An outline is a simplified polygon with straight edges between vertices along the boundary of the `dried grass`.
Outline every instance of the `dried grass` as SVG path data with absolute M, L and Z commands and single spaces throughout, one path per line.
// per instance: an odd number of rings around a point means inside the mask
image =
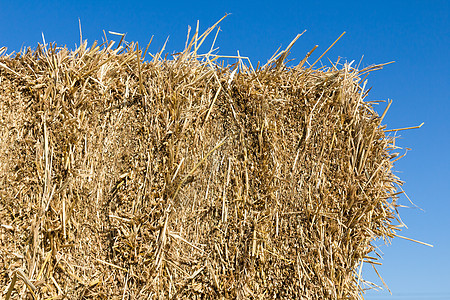
M 86 42 L 73 51 L 51 45 L 25 51 L 14 56 L 3 54 L 0 58 L 0 235 L 0 283 L 5 298 L 63 299 L 100 298 L 124 299 L 209 298 L 265 299 L 270 298 L 308 299 L 360 299 L 366 282 L 360 277 L 362 263 L 379 264 L 377 258 L 368 256 L 374 249 L 374 239 L 390 240 L 400 228 L 393 222 L 399 219 L 396 209 L 397 187 L 401 182 L 392 172 L 396 139 L 388 135 L 372 103 L 364 101 L 367 92 L 360 76 L 383 66 L 379 65 L 358 70 L 349 64 L 317 69 L 306 67 L 309 54 L 298 66 L 286 67 L 285 60 L 291 46 L 274 56 L 267 65 L 255 69 L 240 56 L 233 66 L 221 66 L 220 57 L 210 52 L 200 56 L 198 49 L 214 26 L 202 35 L 196 33 L 189 39 L 185 50 L 168 60 L 160 52 L 144 62 L 144 52 L 134 43 L 115 46 L 112 42 L 88 47 Z

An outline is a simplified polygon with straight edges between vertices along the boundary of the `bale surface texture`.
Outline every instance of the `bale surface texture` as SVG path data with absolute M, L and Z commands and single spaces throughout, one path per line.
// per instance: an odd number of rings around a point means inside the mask
M 401 183 L 392 171 L 395 140 L 387 135 L 371 102 L 364 101 L 367 91 L 361 78 L 380 65 L 358 70 L 347 64 L 318 69 L 310 68 L 305 60 L 295 66 L 286 66 L 285 59 L 289 49 L 281 53 L 264 66 L 255 68 L 239 58 L 234 65 L 224 66 L 215 54 L 198 55 L 197 50 L 202 37 L 194 36 L 184 51 L 165 59 L 159 54 L 146 57 L 136 44 L 100 46 L 83 44 L 73 51 L 50 45 L 14 55 L 0 55 L 0 264 L 0 284 L 3 297 L 37 299 L 98 299 L 180 299 L 361 299 L 365 281 L 360 276 L 360 263 L 378 264 L 376 257 L 370 257 L 376 239 L 391 239 L 395 234 L 397 185 Z

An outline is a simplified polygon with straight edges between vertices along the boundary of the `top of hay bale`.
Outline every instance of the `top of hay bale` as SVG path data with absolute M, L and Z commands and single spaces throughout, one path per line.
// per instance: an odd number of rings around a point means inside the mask
M 359 70 L 347 64 L 317 69 L 307 65 L 309 55 L 296 66 L 287 67 L 284 62 L 292 45 L 272 58 L 266 65 L 255 69 L 240 58 L 230 67 L 216 63 L 220 56 L 210 53 L 199 55 L 197 49 L 217 24 L 201 35 L 195 33 L 184 51 L 168 59 L 158 53 L 150 60 L 144 61 L 145 52 L 133 43 L 115 46 L 112 42 L 88 47 L 86 41 L 73 51 L 51 45 L 0 57 L 0 217 L 2 226 L 0 244 L 0 284 L 7 287 L 5 297 L 29 294 L 42 298 L 64 296 L 71 298 L 116 298 L 127 295 L 131 298 L 239 298 L 360 299 L 365 285 L 360 270 L 363 263 L 379 264 L 376 257 L 370 257 L 376 239 L 390 240 L 401 227 L 392 223 L 399 220 L 396 210 L 397 186 L 402 183 L 392 172 L 394 157 L 390 151 L 398 148 L 381 123 L 382 119 L 365 99 L 367 92 L 362 76 L 383 66 L 377 65 Z

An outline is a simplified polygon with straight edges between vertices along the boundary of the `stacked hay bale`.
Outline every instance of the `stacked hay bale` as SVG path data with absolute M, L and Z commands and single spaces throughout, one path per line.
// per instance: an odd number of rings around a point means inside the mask
M 393 173 L 391 150 L 395 148 L 394 140 L 387 136 L 371 103 L 364 101 L 367 93 L 360 77 L 379 66 L 358 70 L 348 64 L 338 67 L 316 69 L 304 67 L 305 60 L 295 67 L 287 67 L 284 62 L 290 47 L 276 56 L 265 66 L 254 69 L 240 59 L 232 66 L 221 66 L 214 54 L 198 55 L 197 50 L 206 35 L 195 34 L 184 51 L 169 59 L 156 55 L 150 60 L 144 60 L 145 53 L 135 43 L 117 47 L 108 41 L 104 47 L 84 43 L 74 51 L 50 45 L 11 56 L 0 56 L 0 235 L 0 284 L 7 299 L 32 295 L 37 299 L 67 297 L 71 299 L 92 298 L 217 298 L 360 299 L 364 287 L 360 272 L 361 263 L 379 264 L 375 258 L 367 255 L 374 250 L 374 239 L 395 237 L 397 185 L 402 183 Z

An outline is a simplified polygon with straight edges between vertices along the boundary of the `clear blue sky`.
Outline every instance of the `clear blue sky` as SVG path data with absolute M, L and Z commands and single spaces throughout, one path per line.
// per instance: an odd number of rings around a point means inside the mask
M 315 60 L 343 31 L 348 32 L 326 56 L 335 62 L 339 55 L 342 59 L 359 61 L 364 54 L 363 65 L 393 61 L 397 62 L 369 76 L 369 85 L 374 87 L 367 99 L 394 99 L 385 122 L 389 128 L 413 126 L 425 122 L 421 129 L 401 132 L 402 138 L 397 141 L 400 146 L 413 148 L 406 157 L 396 164 L 400 177 L 406 181 L 404 188 L 412 200 L 423 209 L 401 209 L 400 213 L 409 228 L 403 235 L 433 244 L 434 248 L 396 239 L 390 247 L 380 247 L 384 254 L 384 265 L 379 270 L 392 291 L 393 297 L 386 292 L 370 293 L 365 299 L 450 299 L 450 217 L 450 160 L 449 47 L 450 26 L 449 21 L 450 1 L 257 1 L 253 2 L 227 1 L 102 1 L 14 1 L 0 0 L 0 45 L 16 51 L 23 46 L 35 47 L 43 32 L 47 42 L 53 41 L 73 47 L 79 40 L 78 17 L 82 21 L 83 36 L 91 42 L 102 39 L 103 30 L 127 33 L 126 40 L 147 44 L 151 36 L 155 36 L 149 52 L 156 53 L 169 35 L 168 52 L 183 50 L 188 25 L 195 26 L 198 19 L 203 30 L 228 13 L 232 14 L 222 22 L 217 44 L 220 48 L 220 54 L 234 55 L 238 49 L 241 55 L 250 57 L 254 65 L 258 61 L 265 62 L 279 46 L 287 46 L 297 33 L 308 30 L 297 42 L 290 57 L 299 61 L 316 43 L 320 46 L 311 59 Z M 408 205 L 408 201 L 402 197 L 402 203 Z M 375 278 L 368 270 L 367 277 Z

